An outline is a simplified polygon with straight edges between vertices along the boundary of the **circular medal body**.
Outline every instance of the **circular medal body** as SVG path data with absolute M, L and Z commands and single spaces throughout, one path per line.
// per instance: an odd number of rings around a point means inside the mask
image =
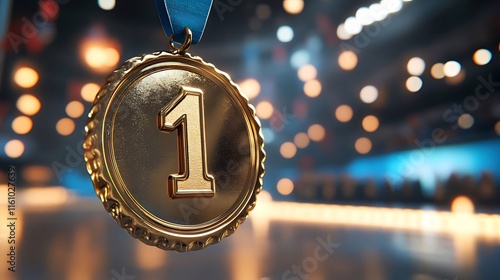
M 235 231 L 255 205 L 257 193 L 261 190 L 265 156 L 260 124 L 247 100 L 227 75 L 201 59 L 187 54 L 175 54 L 160 52 L 130 59 L 111 75 L 96 97 L 86 127 L 87 134 L 84 144 L 87 169 L 91 177 L 97 194 L 106 209 L 123 228 L 146 244 L 177 251 L 197 250 L 218 242 Z

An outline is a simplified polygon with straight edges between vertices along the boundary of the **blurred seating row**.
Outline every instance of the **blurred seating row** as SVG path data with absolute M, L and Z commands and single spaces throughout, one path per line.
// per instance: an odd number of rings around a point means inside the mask
M 456 197 L 462 195 L 469 197 L 478 206 L 482 205 L 487 206 L 500 205 L 500 185 L 496 185 L 493 175 L 487 172 L 483 172 L 478 178 L 468 175 L 460 175 L 456 173 L 452 173 L 448 179 L 443 181 L 439 181 L 430 189 L 424 189 L 419 180 L 404 180 L 396 184 L 392 184 L 388 181 L 376 181 L 372 179 L 360 180 L 355 179 L 346 175 L 337 177 L 332 175 L 302 174 L 295 182 L 294 195 L 296 200 L 306 202 L 326 202 L 346 204 L 369 204 L 371 205 L 379 203 L 384 204 L 411 204 L 420 205 L 427 204 L 439 206 L 443 206 L 450 205 L 452 200 Z

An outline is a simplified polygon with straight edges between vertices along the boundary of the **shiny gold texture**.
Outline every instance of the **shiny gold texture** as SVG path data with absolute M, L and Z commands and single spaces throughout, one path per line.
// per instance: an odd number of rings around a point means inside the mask
M 110 75 L 94 101 L 86 128 L 87 133 L 84 144 L 86 165 L 98 196 L 106 209 L 121 227 L 146 244 L 169 250 L 185 251 L 202 249 L 233 233 L 255 206 L 256 196 L 261 191 L 265 156 L 261 126 L 254 109 L 227 75 L 201 59 L 186 53 L 157 52 L 130 59 Z
M 166 131 L 179 130 L 177 137 L 179 153 L 179 174 L 170 174 L 168 182 L 169 190 L 169 195 L 174 198 L 184 196 L 184 197 L 195 196 L 213 196 L 215 192 L 215 181 L 212 175 L 207 174 L 206 143 L 205 134 L 204 104 L 202 91 L 194 88 L 182 87 L 179 95 L 167 105 L 161 109 L 159 116 L 159 129 Z

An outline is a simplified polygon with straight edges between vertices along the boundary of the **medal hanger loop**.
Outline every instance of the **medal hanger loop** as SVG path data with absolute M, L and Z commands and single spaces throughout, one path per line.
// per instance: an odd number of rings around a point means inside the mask
M 184 27 L 184 32 L 185 36 L 183 44 L 178 47 L 178 49 L 175 45 L 174 40 L 174 36 L 173 32 L 170 36 L 169 41 L 169 49 L 172 54 L 184 54 L 190 47 L 191 46 L 193 37 L 192 36 L 192 32 L 188 27 Z

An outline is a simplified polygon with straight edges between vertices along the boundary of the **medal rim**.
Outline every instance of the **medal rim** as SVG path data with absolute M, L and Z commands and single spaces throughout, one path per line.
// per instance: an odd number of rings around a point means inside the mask
M 118 69 L 113 72 L 99 91 L 93 103 L 85 129 L 86 134 L 83 146 L 87 170 L 90 175 L 97 195 L 108 212 L 121 227 L 127 230 L 131 236 L 140 240 L 146 244 L 167 250 L 185 251 L 198 250 L 219 242 L 224 238 L 232 234 L 254 208 L 256 203 L 256 195 L 262 190 L 263 178 L 265 171 L 264 162 L 266 157 L 262 132 L 262 127 L 253 107 L 246 96 L 242 94 L 238 85 L 232 81 L 228 74 L 216 68 L 213 64 L 205 62 L 201 57 L 193 56 L 188 53 L 176 54 L 163 51 L 131 58 Z M 253 129 L 253 139 L 257 140 L 251 151 L 255 154 L 255 159 L 250 158 L 251 162 L 258 166 L 251 169 L 254 174 L 250 179 L 256 178 L 254 187 L 244 187 L 249 190 L 248 199 L 237 202 L 244 207 L 237 206 L 230 209 L 242 210 L 238 214 L 234 210 L 226 216 L 221 226 L 218 220 L 214 226 L 210 227 L 211 231 L 203 231 L 204 227 L 199 227 L 201 232 L 193 235 L 177 234 L 175 232 L 157 228 L 134 211 L 123 197 L 115 182 L 118 178 L 113 178 L 110 174 L 115 173 L 107 169 L 113 165 L 106 161 L 106 149 L 104 143 L 105 139 L 104 134 L 106 130 L 105 124 L 108 108 L 117 91 L 127 77 L 136 71 L 141 71 L 141 67 L 148 64 L 153 64 L 159 59 L 179 58 L 180 57 L 209 68 L 215 78 L 223 80 L 222 82 L 230 88 L 227 89 L 237 94 L 230 98 L 236 98 L 243 107 L 239 109 L 244 113 L 244 118 L 251 123 L 246 129 Z M 144 214 L 150 218 L 151 213 L 141 205 L 136 203 L 145 212 Z

